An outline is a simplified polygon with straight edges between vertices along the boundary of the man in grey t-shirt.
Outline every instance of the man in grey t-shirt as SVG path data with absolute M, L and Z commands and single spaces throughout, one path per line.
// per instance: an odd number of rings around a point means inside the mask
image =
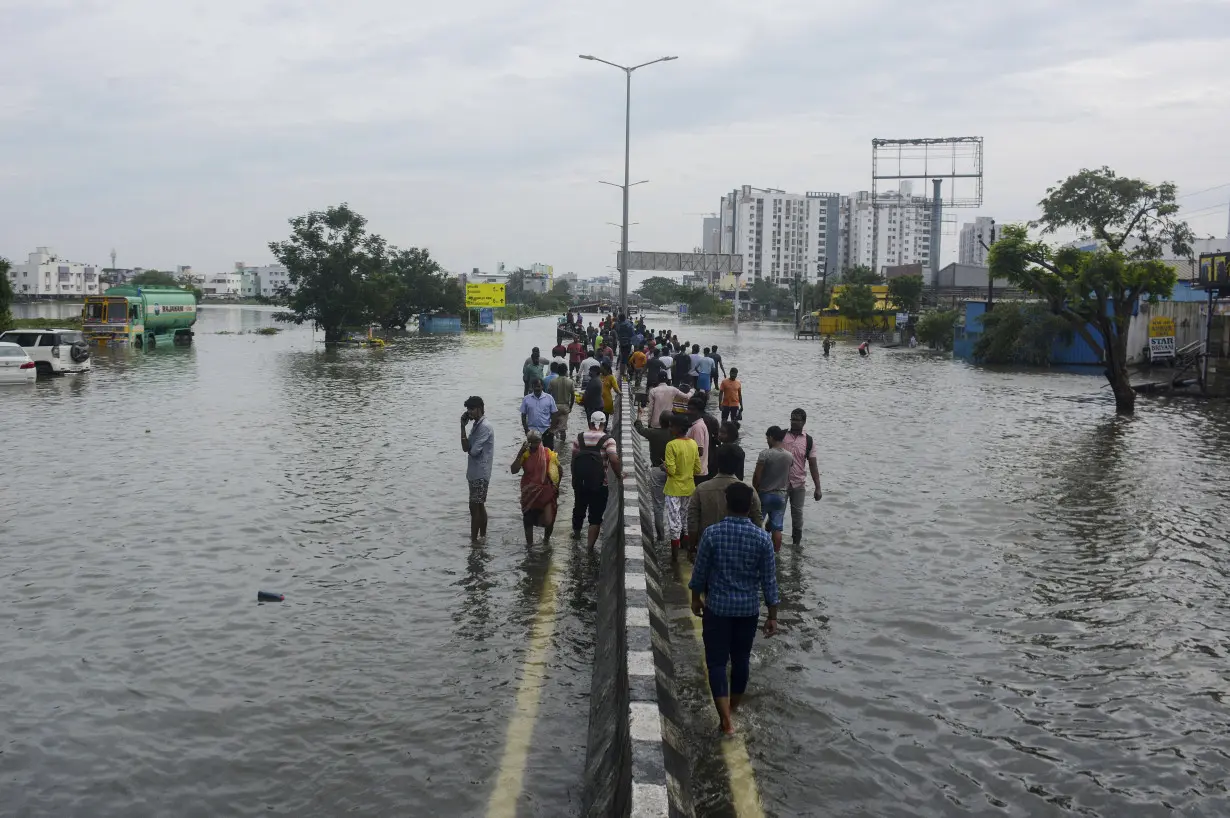
M 771 426 L 766 433 L 767 448 L 759 454 L 753 477 L 753 486 L 759 494 L 767 529 L 772 535 L 775 552 L 781 548 L 790 472 L 794 459 L 791 452 L 783 448 L 785 430 L 778 426 Z
M 484 401 L 480 396 L 470 396 L 464 404 L 466 410 L 461 417 L 461 447 L 467 454 L 467 478 L 469 486 L 469 502 L 472 540 L 477 541 L 486 536 L 488 519 L 485 504 L 491 475 L 495 441 L 494 432 L 485 416 Z M 474 425 L 467 437 L 466 428 L 468 421 L 473 421 Z

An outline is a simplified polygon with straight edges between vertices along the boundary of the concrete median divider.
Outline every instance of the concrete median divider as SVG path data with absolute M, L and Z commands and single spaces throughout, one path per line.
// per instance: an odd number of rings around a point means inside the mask
M 655 548 L 649 458 L 646 441 L 633 431 L 637 402 L 618 395 L 610 432 L 617 440 L 625 478 L 609 473 L 610 493 L 602 528 L 595 658 L 592 679 L 583 814 L 588 817 L 694 816 L 687 758 L 675 692 L 673 659 L 661 587 L 663 574 Z

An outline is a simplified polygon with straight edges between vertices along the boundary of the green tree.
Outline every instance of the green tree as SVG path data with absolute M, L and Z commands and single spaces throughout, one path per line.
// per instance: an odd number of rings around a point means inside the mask
M 387 258 L 387 245 L 382 237 L 366 232 L 366 220 L 344 203 L 321 211 L 315 211 L 289 220 L 292 229 L 289 240 L 270 243 L 269 247 L 275 258 L 286 267 L 291 286 L 277 295 L 289 310 L 274 314 L 276 320 L 301 324 L 309 321 L 324 331 L 326 343 L 343 340 L 345 328 L 368 325 L 376 316 L 376 309 L 385 304 L 373 296 L 373 282 L 382 278 Z
M 141 286 L 168 286 L 177 287 L 182 286 L 172 273 L 156 270 L 145 270 L 140 273 L 133 276 L 129 281 L 130 284 Z
M 704 289 L 695 288 L 683 299 L 688 305 L 689 314 L 722 317 L 730 316 L 733 311 L 732 305 Z
M 190 275 L 185 275 L 176 281 L 176 285 L 193 293 L 196 303 L 200 303 L 203 299 L 204 293 L 197 285 Z
M 974 358 L 987 363 L 1004 364 L 1050 365 L 1054 342 L 1059 339 L 1070 340 L 1073 330 L 1063 318 L 1052 313 L 1045 303 L 1001 303 L 981 317 L 983 331 L 974 347 Z
M 877 300 L 870 284 L 851 284 L 847 283 L 836 297 L 836 304 L 841 315 L 856 323 L 863 323 L 875 316 Z
M 791 289 L 775 285 L 765 278 L 759 278 L 754 281 L 749 289 L 748 293 L 757 306 L 763 311 L 774 309 L 780 311 L 794 311 L 794 300 Z
M 945 351 L 949 351 L 953 348 L 954 332 L 959 316 L 957 310 L 933 310 L 922 314 L 916 326 L 916 336 L 920 342 L 928 344 L 931 348 Z
M 858 284 L 873 285 L 882 283 L 881 277 L 872 270 L 869 266 L 863 265 L 856 265 L 845 269 L 842 275 L 841 283 L 848 284 Z
M 1056 249 L 1043 242 L 1030 240 L 1026 225 L 1006 225 L 989 253 L 990 274 L 1042 298 L 1053 314 L 1061 317 L 1101 356 L 1119 414 L 1133 414 L 1136 400 L 1127 371 L 1127 335 L 1132 313 L 1141 298 L 1153 300 L 1170 294 L 1177 278 L 1174 269 L 1158 260 L 1168 249 L 1174 257 L 1190 257 L 1193 234 L 1187 224 L 1174 218 L 1179 209 L 1174 183 L 1157 184 L 1121 177 L 1107 167 L 1096 170 L 1084 169 L 1048 191 L 1041 203 L 1042 217 L 1029 226 L 1041 227 L 1044 235 L 1070 228 L 1096 239 L 1103 249 L 1089 253 L 1070 248 Z
M 551 293 L 567 299 L 571 299 L 571 290 L 569 282 L 561 280 L 552 286 Z
M 508 303 L 513 303 L 522 304 L 526 303 L 526 295 L 525 282 L 530 271 L 523 268 L 518 268 L 509 274 L 506 286 L 506 299 Z
M 684 300 L 687 294 L 687 289 L 677 282 L 669 278 L 660 276 L 653 276 L 643 281 L 635 293 L 653 305 L 664 305 Z
M 923 277 L 911 275 L 894 278 L 888 282 L 888 298 L 898 311 L 914 315 L 920 310 L 923 287 Z
M 405 250 L 390 248 L 384 264 L 372 277 L 370 287 L 373 310 L 381 326 L 386 329 L 404 329 L 415 316 L 422 313 L 444 312 L 455 313 L 464 309 L 464 296 L 457 282 L 446 274 L 426 249 L 412 248 Z
M 10 261 L 0 256 L 0 333 L 9 329 L 14 325 L 11 307 L 14 300 L 14 293 L 8 275 L 10 268 Z

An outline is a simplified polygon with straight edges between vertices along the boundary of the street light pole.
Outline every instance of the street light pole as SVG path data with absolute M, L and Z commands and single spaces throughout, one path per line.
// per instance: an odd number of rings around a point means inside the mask
M 589 55 L 578 55 L 582 59 L 600 62 L 624 71 L 626 76 L 625 141 L 625 165 L 624 182 L 622 186 L 622 215 L 621 250 L 619 267 L 620 275 L 620 310 L 627 316 L 628 278 L 628 239 L 629 215 L 630 163 L 630 106 L 632 73 L 636 70 L 660 62 L 675 60 L 676 56 L 666 56 L 634 66 L 624 66 Z

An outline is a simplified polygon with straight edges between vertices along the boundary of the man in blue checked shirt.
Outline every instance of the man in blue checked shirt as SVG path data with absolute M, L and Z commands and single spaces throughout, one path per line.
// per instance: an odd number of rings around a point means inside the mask
M 703 637 L 710 687 L 719 715 L 723 735 L 734 735 L 731 713 L 737 709 L 748 683 L 750 672 L 750 657 L 759 617 L 761 591 L 768 607 L 768 617 L 764 626 L 765 637 L 777 634 L 777 607 L 779 603 L 774 552 L 771 537 L 753 524 L 749 516 L 752 504 L 753 489 L 745 483 L 735 481 L 725 489 L 728 517 L 705 529 L 701 539 L 690 582 L 692 613 L 703 618 Z M 732 665 L 728 685 L 727 666 Z

